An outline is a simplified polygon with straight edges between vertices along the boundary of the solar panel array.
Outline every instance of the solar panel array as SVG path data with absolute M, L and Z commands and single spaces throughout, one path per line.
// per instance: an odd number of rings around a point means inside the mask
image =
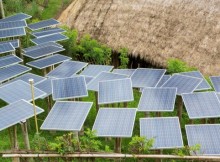
M 0 30 L 9 29 L 20 28 L 24 27 L 23 28 L 27 26 L 26 21 L 24 20 L 19 20 L 21 21 L 17 21 L 5 22 L 0 22 Z
M 85 97 L 88 96 L 88 91 L 87 93 L 85 78 L 82 76 L 77 76 L 75 77 L 69 78 L 57 79 L 53 79 L 52 82 L 52 95 L 54 100 L 66 99 L 75 98 Z
M 129 77 L 133 74 L 136 69 L 113 69 L 112 73 L 120 74 L 125 75 L 127 75 Z
M 176 88 L 145 88 L 142 93 L 139 103 L 138 107 L 138 111 L 157 112 L 169 111 L 173 111 L 174 109 L 176 96 L 177 90 Z
M 25 29 L 23 28 L 13 28 L 15 29 L 10 29 L 0 30 L 0 38 L 6 38 L 13 37 L 22 36 L 26 35 Z
M 36 84 L 34 86 L 42 91 L 46 93 L 47 94 L 43 97 L 46 97 L 52 94 L 52 83 L 51 78 L 49 78 L 47 79 L 42 81 L 38 83 L 34 83 Z
M 23 61 L 23 60 L 18 57 L 15 55 L 6 55 L 8 56 L 4 56 L 0 57 L 0 68 L 1 68 L 11 65 L 17 64 Z
M 17 80 L 17 81 L 4 85 L 1 87 L 0 88 L 0 98 L 6 102 L 10 104 L 20 100 L 23 99 L 30 102 L 31 100 L 32 102 L 32 97 L 30 84 L 27 83 L 21 80 Z M 35 99 L 41 98 L 42 97 L 46 95 L 44 92 L 36 88 L 34 88 L 34 95 Z
M 20 100 L 14 103 L 1 108 L 0 111 L 0 131 L 1 131 L 16 124 L 26 120 L 34 116 L 34 112 L 33 105 L 24 100 Z M 44 110 L 36 106 L 36 114 L 40 114 L 40 113 L 44 112 Z
M 39 44 L 41 44 L 49 42 L 55 42 L 65 40 L 69 38 L 63 35 L 58 33 L 59 34 L 55 34 L 42 37 L 31 39 L 32 42 L 38 45 Z
M 28 28 L 30 28 L 32 30 L 37 30 L 52 26 L 59 24 L 59 22 L 57 20 L 53 19 L 47 19 L 49 20 L 45 20 L 38 22 L 30 24 L 28 24 Z
M 156 86 L 157 87 L 161 87 L 165 82 L 171 78 L 171 75 L 164 75 L 161 79 Z
M 140 136 L 143 136 L 149 139 L 153 138 L 154 139 L 154 143 L 152 149 L 163 149 L 178 148 L 182 148 L 183 146 L 183 142 L 181 130 L 179 121 L 178 117 L 163 117 L 157 118 L 159 117 L 155 117 L 153 118 L 141 118 L 140 121 Z
M 188 143 L 189 146 L 194 146 L 197 144 L 201 145 L 200 146 L 200 150 L 198 151 L 191 152 L 192 155 L 220 155 L 220 148 L 219 150 L 220 140 L 219 136 L 220 132 L 220 124 L 201 124 L 197 125 L 187 125 L 185 126 Z
M 0 19 L 0 22 L 7 22 L 16 21 L 25 20 L 31 18 L 32 16 L 22 13 L 19 13 L 5 18 L 4 19 Z
M 89 65 L 79 74 L 82 75 L 92 77 L 96 77 L 99 73 L 104 72 L 110 72 L 113 68 L 113 66 L 103 65 Z
M 97 91 L 98 91 L 99 87 L 99 82 L 102 81 L 112 80 L 119 79 L 123 79 L 128 77 L 125 75 L 116 74 L 108 72 L 101 72 L 98 76 L 93 79 L 88 83 L 87 88 L 88 90 Z
M 99 82 L 98 101 L 99 104 L 103 104 L 116 103 L 132 101 L 134 100 L 132 85 L 131 80 L 130 78 L 126 78 L 124 79 L 120 79 L 116 80 L 106 81 Z
M 175 74 L 161 86 L 164 87 L 176 87 L 177 89 L 177 94 L 180 95 L 184 93 L 192 93 L 202 81 L 202 79 L 198 78 L 191 77 L 184 75 Z
M 218 92 L 219 94 L 220 90 L 220 76 L 210 76 L 210 79 L 216 92 Z
M 34 67 L 38 69 L 43 69 L 51 66 L 54 65 L 58 64 L 71 59 L 71 58 L 60 54 L 56 54 L 51 56 L 50 56 L 40 59 L 30 62 L 29 62 L 26 64 L 32 67 Z
M 216 94 L 214 93 L 216 92 L 201 92 L 197 93 L 187 94 L 182 94 L 182 97 L 188 114 L 190 119 L 209 118 L 220 117 L 220 103 Z
M 60 78 L 64 78 L 71 77 L 73 76 L 81 70 L 86 66 L 88 65 L 88 63 L 76 61 L 66 61 L 60 65 L 53 70 L 47 74 L 47 77 Z
M 165 73 L 167 71 L 164 69 L 158 69 L 138 68 L 138 70 L 137 68 L 133 74 L 132 74 L 131 78 L 132 82 L 132 86 L 138 88 L 151 87 L 155 87 L 157 84 L 161 79 Z
M 50 35 L 58 33 L 62 33 L 66 31 L 60 28 L 48 28 L 50 29 L 40 30 L 42 31 L 33 32 L 32 35 L 38 38 L 39 37 L 47 36 Z
M 11 43 L 3 43 L 5 44 L 0 44 L 0 54 L 4 53 L 11 52 L 15 51 L 15 49 L 12 45 Z
M 66 101 L 62 101 L 60 102 L 56 102 L 55 104 L 44 121 L 40 129 L 45 130 L 53 130 L 72 131 L 79 131 L 81 130 L 87 116 L 92 106 L 92 102 L 76 102 Z
M 99 110 L 93 126 L 92 130 L 95 130 L 98 137 L 131 137 L 132 135 L 135 119 L 136 113 L 136 109 L 134 108 L 101 108 Z
M 18 48 L 19 46 L 19 39 L 14 39 L 16 40 L 3 41 L 0 42 L 0 45 L 7 43 L 11 43 L 14 48 Z

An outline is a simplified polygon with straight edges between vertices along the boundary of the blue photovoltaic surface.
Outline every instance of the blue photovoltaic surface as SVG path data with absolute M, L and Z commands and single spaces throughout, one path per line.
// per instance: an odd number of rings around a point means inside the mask
M 106 81 L 99 82 L 98 101 L 99 104 L 103 104 L 116 103 L 132 101 L 134 100 L 133 93 L 132 85 L 131 80 L 130 78 L 126 78 L 124 79 L 120 79 L 116 80 Z
M 209 118 L 215 118 L 220 117 L 220 103 L 217 96 L 215 92 L 197 92 L 199 93 L 186 94 L 182 94 L 183 101 L 185 105 L 186 109 L 190 119 L 194 119 Z
M 119 79 L 123 79 L 129 77 L 126 75 L 116 74 L 108 72 L 101 72 L 98 76 L 93 79 L 88 83 L 87 88 L 88 90 L 97 91 L 99 90 L 99 82 L 101 81 L 114 80 Z
M 27 25 L 25 20 L 21 20 L 19 21 L 4 22 L 0 22 L 0 30 L 8 29 L 21 28 L 28 26 Z
M 38 22 L 30 24 L 28 24 L 28 28 L 30 28 L 32 30 L 36 30 L 44 28 L 55 25 L 59 24 L 59 21 L 58 21 L 54 19 L 47 19 L 49 20 L 45 20 Z
M 220 90 L 220 76 L 210 76 L 210 79 L 216 92 L 218 92 L 219 94 Z
M 60 54 L 56 54 L 51 56 L 46 57 L 30 62 L 27 63 L 27 65 L 34 67 L 38 69 L 43 69 L 47 67 L 49 67 L 53 65 L 58 64 L 71 59 L 71 58 Z
M 30 84 L 27 83 L 21 80 L 18 80 L 11 83 L 4 85 L 0 87 L 0 98 L 6 102 L 10 104 L 20 100 L 23 99 L 29 102 L 32 101 L 32 97 L 31 88 Z M 44 92 L 34 87 L 34 95 L 35 99 L 41 98 L 42 97 L 46 95 Z
M 52 96 L 54 100 L 65 99 L 77 98 L 84 97 L 88 96 L 88 92 L 86 86 L 85 78 L 82 76 L 78 76 L 74 77 L 61 79 L 53 79 L 52 82 Z
M 38 38 L 31 39 L 32 42 L 36 44 L 41 44 L 49 42 L 55 42 L 65 40 L 69 38 L 63 35 L 58 33 L 59 34 L 55 34 L 42 37 Z
M 35 59 L 46 56 L 59 52 L 64 51 L 65 49 L 60 47 L 54 46 L 48 46 L 40 48 L 39 48 L 35 50 L 33 50 L 29 52 L 24 53 L 23 55 L 24 55 L 33 59 Z
M 113 66 L 103 65 L 89 65 L 79 74 L 82 75 L 92 77 L 96 77 L 99 73 L 104 72 L 110 72 L 113 68 Z
M 18 64 L 16 64 L 11 66 L 10 66 L 0 69 L 0 82 L 3 82 L 15 77 L 22 74 L 27 72 L 31 70 L 31 68 Z
M 30 118 L 34 116 L 34 112 L 33 105 L 24 100 L 20 100 L 14 103 L 1 108 L 0 111 L 0 131 L 1 131 L 12 126 L 17 124 Z M 44 110 L 36 106 L 36 113 L 37 115 L 43 112 L 44 112 Z
M 192 147 L 199 144 L 200 146 L 200 147 L 199 151 L 195 151 L 189 152 L 193 155 L 215 155 L 220 155 L 220 150 L 219 148 L 220 144 L 220 140 L 219 136 L 220 132 L 220 124 L 200 124 L 196 125 L 186 125 L 186 132 L 188 143 L 189 146 Z
M 58 33 L 62 33 L 66 31 L 65 30 L 60 28 L 48 28 L 50 29 L 40 30 L 42 31 L 33 32 L 32 35 L 38 38 L 41 37 L 50 35 Z
M 0 42 L 0 45 L 7 43 L 11 43 L 14 48 L 18 48 L 19 46 L 19 41 L 20 40 L 16 39 L 15 40 L 3 41 Z
M 176 87 L 177 89 L 177 94 L 180 95 L 184 93 L 192 93 L 202 81 L 202 79 L 188 76 L 185 75 L 175 74 L 161 86 L 164 87 Z
M 13 28 L 15 29 L 10 29 L 0 30 L 0 38 L 7 38 L 11 37 L 22 36 L 26 35 L 25 29 L 23 28 Z
M 132 74 L 131 78 L 132 82 L 132 86 L 138 88 L 151 87 L 155 87 L 157 84 L 161 79 L 165 73 L 167 71 L 164 69 L 158 69 L 142 68 L 138 68 L 138 70 L 137 68 L 133 74 Z
M 156 86 L 157 87 L 161 87 L 167 80 L 171 78 L 171 75 L 164 75 L 161 79 Z
M 58 100 L 53 107 L 44 121 L 40 129 L 43 130 L 51 130 L 70 131 L 80 131 L 87 117 L 92 106 L 92 102 L 78 102 L 66 101 L 62 101 L 58 102 Z
M 143 136 L 149 139 L 153 138 L 154 139 L 154 143 L 152 149 L 163 149 L 180 148 L 184 147 L 183 142 L 181 130 L 180 126 L 179 119 L 178 117 L 156 117 L 152 118 L 141 118 L 140 121 L 140 136 Z
M 0 44 L 0 54 L 4 53 L 11 52 L 15 51 L 15 49 L 12 45 L 11 43 L 3 43 L 5 44 Z
M 129 77 L 133 74 L 136 69 L 113 69 L 112 73 L 120 74 L 127 75 Z
M 39 83 L 37 83 L 36 82 L 35 87 L 46 93 L 46 96 L 43 97 L 46 97 L 52 94 L 52 81 L 51 80 L 53 79 L 49 78 Z
M 5 18 L 4 19 L 0 19 L 0 22 L 7 22 L 16 21 L 25 20 L 31 18 L 32 16 L 22 13 L 19 13 Z
M 136 112 L 136 108 L 101 108 L 99 110 L 92 130 L 95 130 L 98 137 L 131 137 L 132 135 L 135 120 Z
M 58 78 L 64 78 L 71 77 L 73 76 L 81 70 L 86 66 L 88 65 L 88 63 L 76 61 L 66 61 L 57 67 L 52 71 L 47 74 L 47 77 Z
M 177 89 L 175 88 L 145 88 L 142 93 L 139 103 L 138 107 L 138 111 L 151 112 L 156 112 L 173 111 L 174 109 L 175 101 L 176 97 Z
M 6 55 L 8 56 L 4 56 L 0 57 L 0 68 L 1 68 L 12 65 L 17 64 L 23 61 L 23 60 L 18 57 L 15 55 Z

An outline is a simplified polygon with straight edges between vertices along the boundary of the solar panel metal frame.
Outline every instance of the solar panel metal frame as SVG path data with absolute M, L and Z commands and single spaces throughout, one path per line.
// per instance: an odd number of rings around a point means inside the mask
M 127 75 L 129 77 L 133 75 L 132 74 L 133 74 L 136 69 L 113 69 L 112 73 L 121 74 L 123 75 Z M 132 73 L 131 74 L 130 74 L 128 75 L 128 73 Z M 133 71 L 133 72 L 132 72 L 132 71 Z
M 27 24 L 25 20 L 19 20 L 17 21 L 4 22 L 0 22 L 0 30 L 8 29 L 21 28 L 27 27 Z
M 70 57 L 59 54 L 54 54 L 56 55 L 53 55 L 46 57 L 33 61 L 26 63 L 28 65 L 35 68 L 39 69 L 43 69 L 54 65 L 59 64 L 66 61 L 71 59 Z M 42 63 L 49 61 L 47 60 L 54 59 L 56 57 L 60 57 L 58 56 L 63 57 L 63 60 L 60 60 L 55 62 L 55 61 L 52 63 L 42 66 L 41 67 L 36 65 L 37 62 L 38 64 L 44 62 Z
M 19 46 L 19 42 L 20 44 L 19 39 L 15 39 L 15 40 L 2 41 L 1 40 L 0 45 L 6 43 L 11 43 L 14 48 L 18 48 Z
M 18 57 L 17 56 L 12 54 L 13 55 L 9 55 L 0 57 L 0 68 L 1 68 L 17 64 L 23 62 L 23 60 Z
M 180 138 L 182 144 L 181 146 L 165 147 L 156 147 L 155 149 L 154 145 L 151 149 L 150 147 L 151 150 L 166 149 L 170 149 L 183 148 L 184 146 L 183 141 L 181 128 L 180 124 L 179 119 L 178 117 L 153 117 L 149 118 L 140 118 L 139 121 L 140 119 L 140 136 L 146 136 L 144 135 L 143 134 L 143 130 L 141 128 L 142 128 L 141 123 L 142 123 L 141 121 L 146 120 L 151 120 L 166 119 L 164 120 L 169 119 L 175 119 L 178 124 L 179 128 L 178 129 L 180 130 L 177 130 L 179 134 L 180 133 L 179 139 Z M 147 138 L 151 138 L 149 137 L 147 136 Z M 150 130 L 152 129 L 147 129 Z M 166 131 L 165 129 L 164 131 Z
M 88 115 L 90 110 L 91 110 L 93 103 L 94 102 L 82 102 L 76 101 L 78 102 L 74 101 L 57 101 L 54 105 L 53 107 L 44 121 L 44 122 L 41 126 L 40 129 L 43 130 L 50 130 L 65 131 L 80 131 L 82 129 L 83 125 L 84 124 L 86 119 Z M 88 110 L 86 115 L 82 118 L 80 129 L 63 129 L 56 127 L 58 128 L 41 128 L 43 127 L 45 122 L 47 122 L 47 120 L 49 120 L 48 118 L 50 117 L 54 110 L 54 109 L 58 109 L 62 110 L 64 108 L 62 107 L 56 107 L 58 103 L 65 103 L 76 104 L 74 103 L 88 104 Z M 72 122 L 76 119 L 74 118 L 71 122 Z M 51 116 L 54 118 L 55 115 Z M 68 117 L 67 121 L 69 119 Z M 62 118 L 65 119 L 67 118 Z M 81 110 L 83 110 L 82 108 Z M 63 116 L 63 113 L 62 114 Z
M 137 109 L 135 108 L 103 108 L 99 109 L 99 110 L 94 123 L 93 126 L 92 130 L 95 130 L 96 132 L 97 137 L 120 137 L 118 138 L 123 137 L 128 138 L 132 136 L 135 122 L 136 115 L 137 113 Z M 132 125 L 131 126 L 131 132 L 130 130 L 129 135 L 111 135 L 113 134 L 105 135 L 99 135 L 98 131 L 97 130 L 96 125 L 98 125 L 99 124 L 97 120 L 99 120 L 99 118 L 101 111 L 108 111 L 106 110 L 122 111 L 130 110 L 135 111 L 135 113 L 133 119 L 132 118 L 130 122 L 134 124 Z M 122 121 L 125 123 L 128 121 Z M 112 120 L 115 118 L 111 118 Z M 120 124 L 119 122 L 117 126 Z M 109 116 L 111 115 L 109 114 L 108 114 Z M 131 119 L 129 118 L 128 118 L 126 119 Z M 113 125 L 114 127 L 116 126 L 114 125 Z M 124 125 L 123 122 L 122 124 Z M 104 122 L 106 122 L 105 120 Z
M 60 22 L 52 18 L 50 19 L 49 19 L 37 22 L 36 23 L 28 24 L 28 28 L 33 31 L 33 30 L 37 30 L 45 28 L 56 25 L 58 25 Z
M 32 35 L 37 38 L 38 38 L 51 35 L 58 33 L 62 33 L 66 31 L 65 30 L 60 28 L 50 28 L 48 29 L 35 32 L 32 32 L 31 35 Z
M 114 67 L 115 66 L 105 65 L 96 65 L 90 64 L 79 74 L 82 75 L 90 77 L 94 77 L 98 75 L 99 73 L 104 72 L 110 72 Z
M 3 43 L 5 44 L 0 44 L 0 54 L 11 52 L 14 52 L 15 50 L 15 49 L 11 43 Z M 6 48 L 7 48 L 7 49 L 6 50 Z M 2 50 L 1 51 L 1 49 L 2 49 Z
M 18 13 L 18 14 L 6 17 L 7 18 L 1 19 L 0 18 L 0 22 L 8 22 L 21 20 L 25 20 L 31 18 L 32 16 L 22 13 Z M 21 16 L 22 14 L 23 18 L 19 18 L 19 16 Z
M 196 93 L 182 94 L 182 98 L 188 115 L 190 119 L 195 119 L 212 118 L 216 118 L 220 117 L 220 102 L 216 93 L 214 92 L 198 92 Z M 198 95 L 202 95 L 205 94 L 213 94 L 216 98 L 216 102 L 218 102 L 219 110 L 219 112 L 212 112 L 213 115 L 205 115 L 201 113 L 204 113 L 204 109 L 205 110 L 209 112 L 209 114 L 211 109 L 212 111 L 213 107 L 214 109 L 213 102 L 214 101 L 207 103 L 207 101 L 205 102 L 205 99 L 207 99 L 207 96 L 202 98 L 204 99 L 201 101 L 205 103 L 205 106 L 203 109 L 200 103 L 202 102 L 200 101 L 199 103 L 198 98 L 199 100 Z M 186 96 L 188 95 L 192 96 L 190 98 L 192 99 L 193 94 L 194 95 L 196 96 L 197 94 L 197 102 L 198 104 L 197 107 L 193 101 L 194 104 L 193 105 L 194 107 L 192 108 L 189 108 L 190 104 L 189 106 L 189 100 L 187 103 L 186 100 L 185 96 Z M 195 111 L 195 106 L 200 109 L 198 110 L 200 111 L 196 111 L 197 112 L 197 116 L 194 116 L 192 113 L 191 109 L 194 111 Z M 212 104 L 208 110 L 208 106 L 207 104 Z M 201 111 L 202 109 L 203 111 Z M 198 114 L 199 113 L 201 114 Z
M 211 76 L 209 77 L 210 79 L 212 84 L 215 91 L 219 93 L 220 93 L 220 76 Z M 218 81 L 219 79 L 219 84 L 215 83 L 218 82 L 217 79 Z
M 32 42 L 37 45 L 49 42 L 57 42 L 61 41 L 66 40 L 69 38 L 64 35 L 59 33 L 56 34 L 54 34 L 42 37 L 31 39 L 31 43 Z M 46 38 L 54 36 L 54 35 L 58 35 L 64 38 L 61 39 L 49 40 L 40 41 L 39 43 L 39 40 L 42 40 Z
M 48 78 L 38 83 L 34 83 L 36 84 L 34 86 L 42 91 L 46 93 L 46 95 L 41 98 L 43 98 L 47 97 L 52 94 L 52 81 L 51 80 L 53 79 L 50 78 Z M 50 82 L 49 86 L 47 85 L 49 81 L 49 84 Z
M 167 88 L 163 87 L 165 88 L 156 87 L 154 88 L 152 87 L 147 87 L 149 88 L 144 88 L 144 89 L 140 98 L 138 105 L 138 110 L 136 111 L 143 112 L 173 112 L 175 107 L 176 96 L 177 92 L 177 88 L 171 87 Z M 144 91 L 148 90 L 146 89 L 153 89 L 158 90 L 156 89 L 165 90 L 171 90 L 175 91 L 175 96 L 172 101 L 172 105 L 173 105 L 170 110 L 166 109 L 155 109 L 157 110 L 153 109 L 147 109 L 147 111 L 145 107 L 145 109 L 141 108 L 143 109 L 140 109 L 140 105 L 142 104 L 142 100 L 144 100 L 143 98 L 146 97 L 143 95 L 145 95 Z M 145 99 L 145 104 L 146 103 L 148 103 L 148 100 Z M 144 104 L 144 101 L 143 102 Z
M 6 38 L 15 37 L 22 36 L 26 35 L 26 32 L 24 28 L 16 28 L 12 29 L 8 29 L 0 30 L 0 38 Z M 5 32 L 9 33 L 13 33 L 17 31 L 17 30 L 21 30 L 19 31 L 23 33 L 22 34 L 18 34 L 16 33 L 17 34 L 12 34 L 8 35 L 4 34 Z

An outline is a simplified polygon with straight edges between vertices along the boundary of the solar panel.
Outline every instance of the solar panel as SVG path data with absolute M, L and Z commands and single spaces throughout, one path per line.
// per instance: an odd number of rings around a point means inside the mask
M 220 150 L 219 148 L 220 144 L 220 140 L 219 136 L 220 132 L 220 124 L 199 124 L 197 125 L 186 125 L 186 133 L 189 147 L 190 146 L 194 146 L 197 144 L 201 145 L 200 146 L 200 150 L 198 151 L 191 152 L 192 155 L 220 155 Z
M 81 70 L 86 66 L 88 65 L 88 63 L 76 61 L 66 61 L 57 67 L 52 71 L 47 74 L 47 77 L 60 78 L 64 78 L 71 77 Z
M 136 113 L 136 109 L 134 108 L 101 108 L 99 110 L 92 130 L 95 130 L 98 137 L 131 137 L 132 135 L 135 119 Z
M 29 101 L 29 102 L 32 101 L 32 97 L 30 84 L 27 83 L 21 80 L 18 80 L 11 83 L 4 85 L 1 87 L 0 88 L 0 98 L 6 102 L 10 104 L 20 100 L 23 99 Z M 42 97 L 46 95 L 44 92 L 34 87 L 34 95 L 35 99 L 37 99 Z
M 179 121 L 178 117 L 156 117 L 152 118 L 141 118 L 140 121 L 140 136 L 143 136 L 149 139 L 153 138 L 154 139 L 154 143 L 152 149 L 166 149 L 177 148 L 181 148 L 184 146 L 183 143 L 182 135 Z
M 36 44 L 41 44 L 49 42 L 55 42 L 65 40 L 69 38 L 63 35 L 58 33 L 59 34 L 55 34 L 42 37 L 38 38 L 31 39 L 32 42 Z
M 28 26 L 27 25 L 25 20 L 21 20 L 19 21 L 4 22 L 0 22 L 0 30 L 9 29 L 20 28 Z
M 190 119 L 210 118 L 220 117 L 220 103 L 217 96 L 215 92 L 199 92 L 201 93 L 186 94 L 182 94 L 182 97 L 188 114 Z
M 18 57 L 14 55 L 6 55 L 8 56 L 4 56 L 0 57 L 0 68 L 1 68 L 12 65 L 17 64 L 23 61 L 23 60 Z
M 25 20 L 31 18 L 32 16 L 22 13 L 18 13 L 18 14 L 7 17 L 3 19 L 0 19 L 0 22 L 5 22 L 16 21 Z
M 99 82 L 102 81 L 114 80 L 119 79 L 123 79 L 128 77 L 126 75 L 116 74 L 108 72 L 102 72 L 100 73 L 99 74 L 99 75 L 93 79 L 88 83 L 87 88 L 88 90 L 97 91 L 99 90 Z
M 122 74 L 123 75 L 127 75 L 129 77 L 133 74 L 136 69 L 113 69 L 112 73 Z
M 184 75 L 175 74 L 160 87 L 176 87 L 177 89 L 177 94 L 180 95 L 184 93 L 192 93 L 202 81 L 202 79 L 188 76 Z
M 126 79 L 122 79 L 107 81 L 103 81 L 99 82 L 99 86 L 98 101 L 99 105 L 100 104 L 116 103 L 132 101 L 134 100 L 133 93 L 132 85 L 131 80 L 130 78 L 124 78 Z
M 48 42 L 46 43 L 37 45 L 22 49 L 25 53 L 28 52 L 38 49 L 43 48 L 49 46 L 63 47 L 63 46 L 57 43 L 53 42 Z
M 28 62 L 27 65 L 34 67 L 38 69 L 43 69 L 47 67 L 49 67 L 53 65 L 61 63 L 67 60 L 70 60 L 71 58 L 60 54 L 56 54 L 51 56 L 46 57 L 36 60 L 37 61 Z
M 16 124 L 26 120 L 34 116 L 34 112 L 33 105 L 24 100 L 20 100 L 14 103 L 1 108 L 0 111 L 0 131 L 1 131 Z M 36 114 L 40 114 L 40 113 L 44 112 L 44 110 L 36 106 Z
M 50 35 L 58 33 L 62 33 L 66 31 L 65 30 L 60 28 L 48 28 L 50 29 L 40 30 L 42 31 L 33 32 L 32 35 L 38 38 L 41 37 Z
M 11 43 L 14 48 L 18 48 L 19 46 L 19 41 L 20 40 L 16 39 L 15 40 L 3 41 L 0 42 L 0 45 L 7 43 Z
M 138 70 L 137 68 L 133 74 L 132 74 L 131 78 L 132 82 L 132 86 L 137 88 L 150 87 L 155 87 L 157 84 L 159 82 L 166 71 L 165 69 L 158 69 L 142 68 L 138 68 Z
M 15 77 L 22 74 L 27 72 L 31 70 L 31 68 L 18 64 L 16 64 L 11 66 L 10 66 L 0 69 L 0 82 L 3 82 Z
M 53 79 L 52 82 L 52 95 L 54 100 L 67 99 L 74 98 L 78 98 L 88 96 L 88 91 L 87 93 L 85 78 L 82 76 L 76 76 L 76 77 L 60 79 Z
M 189 72 L 183 72 L 178 74 L 190 76 L 202 79 L 202 82 L 200 83 L 196 89 L 197 90 L 206 90 L 211 89 L 211 87 L 204 77 L 201 73 L 202 72 L 197 71 L 193 71 Z
M 36 23 L 28 24 L 28 28 L 30 28 L 32 30 L 36 30 L 41 29 L 52 26 L 59 24 L 59 21 L 58 21 L 54 19 L 47 19 L 49 20 L 44 20 Z
M 40 129 L 45 130 L 52 130 L 71 131 L 80 131 L 92 106 L 92 102 L 81 102 L 63 101 L 59 101 L 61 102 L 56 102 L 43 123 Z
M 15 29 L 10 29 L 0 30 L 0 38 L 6 38 L 13 37 L 22 36 L 26 35 L 25 29 L 23 28 L 13 28 Z
M 101 72 L 110 72 L 113 68 L 113 66 L 103 65 L 89 65 L 79 74 L 81 75 L 93 77 L 95 77 Z
M 42 82 L 37 83 L 36 82 L 34 86 L 42 91 L 46 93 L 46 96 L 43 97 L 46 97 L 52 94 L 52 87 L 51 78 L 49 78 L 47 79 L 42 81 Z
M 164 75 L 161 79 L 156 86 L 157 87 L 161 87 L 167 80 L 171 78 L 171 75 Z
M 138 107 L 138 111 L 151 112 L 159 112 L 170 111 L 170 112 L 174 110 L 177 88 L 145 88 L 142 93 L 139 103 Z
M 4 53 L 11 52 L 15 51 L 15 49 L 12 45 L 11 43 L 3 43 L 5 44 L 0 44 L 0 54 Z
M 220 92 L 220 76 L 210 76 L 210 79 L 216 92 Z

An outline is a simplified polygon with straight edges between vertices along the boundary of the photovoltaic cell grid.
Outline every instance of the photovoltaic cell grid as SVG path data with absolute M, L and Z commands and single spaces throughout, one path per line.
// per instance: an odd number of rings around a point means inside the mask
M 3 19 L 0 19 L 0 22 L 7 22 L 16 21 L 25 20 L 31 18 L 32 16 L 22 13 L 18 13 L 18 14 L 7 17 Z
M 183 101 L 185 105 L 186 109 L 190 119 L 210 118 L 220 117 L 220 103 L 217 96 L 215 92 L 201 92 L 197 93 L 187 94 L 182 94 Z
M 113 68 L 113 66 L 101 65 L 89 65 L 79 74 L 82 75 L 92 77 L 96 77 L 99 73 L 104 72 L 110 72 Z
M 92 130 L 95 130 L 97 134 L 98 137 L 131 137 L 132 135 L 135 119 L 136 113 L 136 109 L 134 108 L 101 108 L 99 110 Z
M 27 83 L 21 80 L 20 80 L 13 82 L 2 86 L 1 88 L 0 86 L 0 98 L 6 102 L 10 104 L 20 100 L 23 99 L 29 102 L 32 101 L 31 87 L 30 84 Z M 42 97 L 46 95 L 44 92 L 34 87 L 34 95 L 35 99 L 41 98 Z
M 139 103 L 138 107 L 138 111 L 151 112 L 161 112 L 170 111 L 170 112 L 174 110 L 175 101 L 176 97 L 177 89 L 175 88 L 145 88 L 142 93 Z
M 87 93 L 85 78 L 82 76 L 76 76 L 76 77 L 60 79 L 53 79 L 52 82 L 52 96 L 54 100 L 64 99 L 77 98 L 84 97 L 88 96 L 88 91 Z
M 179 121 L 178 117 L 156 117 L 152 118 L 141 118 L 140 121 L 140 136 L 143 136 L 149 139 L 153 138 L 154 139 L 154 143 L 152 149 L 166 149 L 177 148 L 181 148 L 184 146 L 183 143 L 182 135 Z
M 211 89 L 211 87 L 204 77 L 201 73 L 202 72 L 196 71 L 192 71 L 190 72 L 186 72 L 180 73 L 178 74 L 185 75 L 198 78 L 203 79 L 201 83 L 200 83 L 196 89 L 197 90 L 206 90 Z
M 31 39 L 32 42 L 36 44 L 41 44 L 49 42 L 55 42 L 65 40 L 69 38 L 63 35 L 58 33 L 59 34 L 55 34 L 42 37 L 38 38 Z
M 125 75 L 127 75 L 129 77 L 133 74 L 136 69 L 113 69 L 112 73 L 120 74 Z
M 25 20 L 21 20 L 19 21 L 4 22 L 0 22 L 0 30 L 9 29 L 20 28 L 28 26 L 27 25 Z
M 53 70 L 47 74 L 47 77 L 58 78 L 64 78 L 71 77 L 73 76 L 81 70 L 86 66 L 88 65 L 88 63 L 76 61 L 66 61 L 60 65 Z
M 202 81 L 202 79 L 188 76 L 184 75 L 175 74 L 161 86 L 164 87 L 176 87 L 177 89 L 177 94 L 180 95 L 184 93 L 192 93 Z
M 39 59 L 35 61 L 29 62 L 26 64 L 32 67 L 34 67 L 38 69 L 43 69 L 47 67 L 49 67 L 53 65 L 58 64 L 71 59 L 71 58 L 60 54 L 57 54 L 50 56 Z
M 195 152 L 191 152 L 192 155 L 220 155 L 220 151 L 219 147 L 220 143 L 220 136 L 219 138 L 220 130 L 220 124 L 202 124 L 200 125 L 186 125 L 186 133 L 189 147 L 190 146 L 194 146 L 197 144 L 201 145 L 200 146 L 200 150 Z
M 15 29 L 10 29 L 0 30 L 0 38 L 7 38 L 11 37 L 22 36 L 26 35 L 25 29 L 23 28 L 13 28 Z
M 46 93 L 46 95 L 42 97 L 46 97 L 52 94 L 52 83 L 51 78 L 47 78 L 49 79 L 44 80 L 41 82 L 35 84 L 34 86 L 42 91 Z
M 33 32 L 32 35 L 38 38 L 41 37 L 54 34 L 58 33 L 62 33 L 66 31 L 60 28 L 48 28 L 50 29 L 40 30 L 42 31 Z
M 3 43 L 5 44 L 0 44 L 0 54 L 4 53 L 11 52 L 15 51 L 15 49 L 12 45 L 11 43 Z
M 2 41 L 1 40 L 0 45 L 7 43 L 11 43 L 14 48 L 18 48 L 19 46 L 19 40 L 17 38 L 16 40 Z
M 81 130 L 83 125 L 90 110 L 92 105 L 92 102 L 77 102 L 66 101 L 62 102 L 56 102 L 43 123 L 40 129 L 43 130 L 51 130 L 70 131 L 79 131 Z
M 28 28 L 30 28 L 32 30 L 36 30 L 52 26 L 59 24 L 59 22 L 57 20 L 53 19 L 47 19 L 49 20 L 44 20 L 36 23 L 28 24 Z
M 0 57 L 0 68 L 1 68 L 12 65 L 17 64 L 23 61 L 23 60 L 18 57 L 14 55 L 6 55 L 8 56 L 4 56 Z
M 171 75 L 164 75 L 161 79 L 156 86 L 157 87 L 161 87 L 167 80 L 171 78 Z
M 31 70 L 31 68 L 18 64 L 17 64 L 10 66 L 0 69 L 0 82 L 6 81 L 17 76 L 27 72 Z
M 134 100 L 133 93 L 132 85 L 130 77 L 125 79 L 120 79 L 116 80 L 106 81 L 99 82 L 98 101 L 99 104 L 118 103 L 123 102 L 133 101 Z
M 65 50 L 65 49 L 60 47 L 54 46 L 45 46 L 47 47 L 43 47 L 29 52 L 24 53 L 23 55 L 24 55 L 33 59 L 35 59 L 46 56 L 50 55 L 54 53 L 60 52 Z
M 220 76 L 210 76 L 210 79 L 216 92 L 218 92 L 219 94 L 220 90 Z
M 24 100 L 20 100 L 12 104 L 6 106 L 0 109 L 0 131 L 1 131 L 16 124 L 26 120 L 34 116 L 34 112 L 33 105 Z M 36 106 L 36 114 L 40 114 L 40 113 L 44 112 L 44 110 Z
M 99 82 L 102 81 L 114 80 L 119 79 L 123 79 L 128 77 L 125 75 L 116 74 L 108 72 L 101 72 L 98 76 L 93 79 L 88 83 L 87 88 L 88 90 L 97 91 L 99 90 Z
M 164 69 L 152 69 L 142 68 L 138 68 L 138 70 L 137 68 L 133 74 L 132 74 L 131 78 L 132 82 L 132 86 L 138 88 L 151 87 L 155 87 L 165 73 L 167 71 Z

